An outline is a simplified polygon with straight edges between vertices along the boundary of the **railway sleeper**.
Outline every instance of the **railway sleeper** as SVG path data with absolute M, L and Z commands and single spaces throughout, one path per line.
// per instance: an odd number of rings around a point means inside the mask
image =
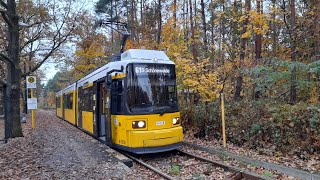
M 241 171 L 237 171 L 235 172 L 229 176 L 228 180 L 237 180 L 246 179 L 255 180 L 259 180 L 262 179 L 256 176 L 252 175 L 251 175 Z
M 181 150 L 176 150 L 180 153 L 203 161 L 208 162 L 224 169 L 224 170 L 234 173 L 227 179 L 234 180 L 245 179 L 256 180 L 267 179 L 271 179 L 260 175 L 249 172 L 244 171 L 236 167 L 233 167 L 210 159 L 192 154 Z

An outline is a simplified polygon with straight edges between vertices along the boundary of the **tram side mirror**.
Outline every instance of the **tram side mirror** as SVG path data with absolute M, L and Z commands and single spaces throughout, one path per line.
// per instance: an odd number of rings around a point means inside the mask
M 109 109 L 110 107 L 110 101 L 109 97 L 106 97 L 105 105 L 106 106 L 104 107 Z
M 106 87 L 109 87 L 111 85 L 112 81 L 111 75 L 109 74 L 108 74 L 105 80 Z

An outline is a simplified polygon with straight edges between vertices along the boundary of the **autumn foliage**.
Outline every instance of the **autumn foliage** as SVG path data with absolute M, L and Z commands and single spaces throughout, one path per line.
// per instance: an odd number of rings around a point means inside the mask
M 226 113 L 227 126 L 230 139 L 239 144 L 248 143 L 251 147 L 272 144 L 283 145 L 289 147 L 297 146 L 303 149 L 310 145 L 315 151 L 319 151 L 320 128 L 318 119 L 320 96 L 320 41 L 320 28 L 318 23 L 320 6 L 316 1 L 297 2 L 293 1 L 259 0 L 254 1 L 245 0 L 241 1 L 208 1 L 204 2 L 174 1 L 163 2 L 133 1 L 126 5 L 109 1 L 99 1 L 95 11 L 109 15 L 112 19 L 128 23 L 131 36 L 127 42 L 126 49 L 135 48 L 141 48 L 163 50 L 176 63 L 178 91 L 184 124 L 186 129 L 195 129 L 196 133 L 202 132 L 204 138 L 213 135 L 220 138 L 220 92 L 225 94 L 227 104 Z M 90 28 L 95 17 L 88 15 L 82 20 L 83 27 L 74 32 L 77 38 L 76 49 L 72 58 L 67 60 L 68 72 L 72 72 L 72 80 L 79 78 L 107 62 L 111 55 L 118 52 L 121 35 L 114 31 L 100 32 Z M 292 143 L 291 138 L 301 139 L 301 143 Z M 302 134 L 308 135 L 301 138 Z

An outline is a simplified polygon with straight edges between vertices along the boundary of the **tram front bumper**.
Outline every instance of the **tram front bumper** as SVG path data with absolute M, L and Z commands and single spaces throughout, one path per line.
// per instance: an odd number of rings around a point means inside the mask
M 155 130 L 147 131 L 128 131 L 128 139 L 129 147 L 134 148 L 138 148 L 145 147 L 143 148 L 150 147 L 154 147 L 165 146 L 179 143 L 183 141 L 183 131 L 181 126 L 180 126 L 168 129 Z

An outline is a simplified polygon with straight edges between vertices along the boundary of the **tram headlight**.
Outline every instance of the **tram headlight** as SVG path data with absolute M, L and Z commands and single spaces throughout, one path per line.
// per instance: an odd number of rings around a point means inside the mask
M 173 125 L 175 125 L 179 124 L 179 117 L 174 117 L 172 120 Z
M 146 126 L 146 122 L 141 120 L 139 121 L 133 121 L 132 124 L 132 128 L 145 128 Z
M 138 122 L 138 127 L 140 127 L 141 128 L 145 126 L 145 122 L 141 121 Z

